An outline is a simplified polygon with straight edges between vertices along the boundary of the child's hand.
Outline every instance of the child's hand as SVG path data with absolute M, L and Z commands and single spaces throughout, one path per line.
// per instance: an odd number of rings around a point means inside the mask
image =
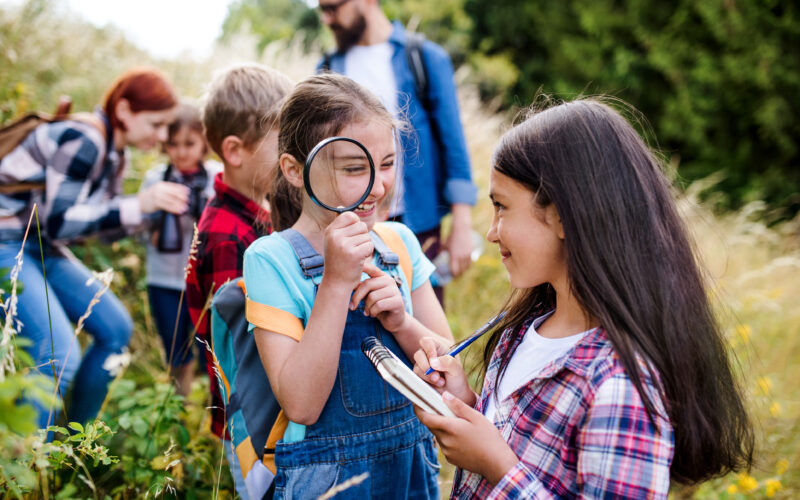
M 176 214 L 182 214 L 187 210 L 188 206 L 190 191 L 188 187 L 181 184 L 165 181 L 160 181 L 138 193 L 138 197 L 141 213 L 151 213 L 158 210 L 162 210 Z
M 448 462 L 459 467 L 481 475 L 495 486 L 508 471 L 520 461 L 496 427 L 481 414 L 448 392 L 443 393 L 445 403 L 457 417 L 446 417 L 426 412 L 415 405 L 415 412 L 421 422 L 430 429 L 435 436 Z
M 458 359 L 448 355 L 440 355 L 447 351 L 441 343 L 442 339 L 434 337 L 425 337 L 419 340 L 421 349 L 414 354 L 414 372 L 433 386 L 440 392 L 448 391 L 470 406 L 474 406 L 477 397 L 470 387 L 462 365 Z M 433 368 L 435 371 L 429 375 L 424 375 L 428 368 Z
M 354 310 L 363 298 L 365 301 L 365 313 L 378 319 L 387 331 L 396 332 L 401 328 L 407 317 L 400 288 L 394 278 L 381 270 L 368 261 L 363 267 L 363 271 L 371 277 L 359 283 L 354 292 L 350 304 L 350 310 Z
M 325 265 L 323 277 L 323 283 L 326 279 L 330 282 L 345 283 L 351 291 L 360 281 L 362 269 L 366 260 L 372 256 L 374 247 L 369 235 L 367 226 L 358 216 L 351 212 L 346 212 L 337 216 L 327 227 L 324 232 L 323 251 Z

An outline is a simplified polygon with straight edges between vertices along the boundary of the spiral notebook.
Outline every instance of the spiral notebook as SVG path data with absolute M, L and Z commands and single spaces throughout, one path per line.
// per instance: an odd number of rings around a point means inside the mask
M 431 386 L 410 369 L 394 354 L 387 348 L 374 336 L 369 336 L 364 339 L 361 345 L 361 349 L 376 369 L 381 377 L 407 398 L 427 412 L 438 414 L 444 416 L 455 416 L 445 404 L 441 395 Z

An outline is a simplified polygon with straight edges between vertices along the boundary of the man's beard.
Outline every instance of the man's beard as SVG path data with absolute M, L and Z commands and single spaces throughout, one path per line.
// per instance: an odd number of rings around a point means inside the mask
M 345 52 L 354 45 L 359 42 L 366 28 L 366 21 L 363 15 L 358 14 L 358 16 L 349 28 L 345 28 L 338 24 L 331 25 L 331 29 L 336 40 L 338 48 L 340 52 Z

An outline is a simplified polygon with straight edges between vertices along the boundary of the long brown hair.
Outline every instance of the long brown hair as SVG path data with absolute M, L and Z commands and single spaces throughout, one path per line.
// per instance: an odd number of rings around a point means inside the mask
M 394 130 L 401 126 L 372 93 L 354 81 L 342 75 L 327 73 L 313 76 L 297 84 L 281 109 L 278 143 L 279 154 L 290 153 L 300 164 L 304 163 L 309 153 L 317 143 L 328 137 L 337 135 L 348 124 L 367 119 L 375 119 L 384 122 Z M 294 224 L 302 211 L 303 195 L 302 190 L 290 184 L 278 167 L 272 181 L 269 195 L 273 225 L 276 230 L 282 230 Z
M 709 303 L 702 274 L 685 227 L 677 211 L 669 181 L 659 161 L 632 126 L 618 112 L 598 98 L 587 98 L 536 110 L 502 137 L 491 159 L 493 168 L 530 189 L 538 206 L 555 205 L 564 228 L 568 275 L 572 292 L 589 315 L 598 318 L 627 373 L 640 395 L 652 420 L 657 410 L 643 387 L 637 357 L 641 357 L 657 372 L 661 394 L 675 435 L 675 453 L 671 469 L 673 480 L 690 484 L 751 465 L 755 440 L 738 383 L 732 371 L 724 340 Z M 495 327 L 484 351 L 484 366 L 488 363 L 503 331 L 510 327 L 516 336 L 525 318 L 554 306 L 554 295 L 549 283 L 531 289 L 515 291 L 507 303 L 503 320 Z M 501 371 L 507 366 L 512 352 L 501 355 Z

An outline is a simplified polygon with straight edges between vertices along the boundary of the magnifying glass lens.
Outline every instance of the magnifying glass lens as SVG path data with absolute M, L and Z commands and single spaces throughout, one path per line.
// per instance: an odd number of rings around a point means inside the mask
M 332 140 L 318 149 L 306 166 L 307 172 L 307 188 L 315 201 L 325 207 L 332 207 L 340 209 L 335 211 L 358 210 L 359 205 L 369 193 L 374 177 L 374 170 L 367 152 L 361 145 L 350 140 Z

